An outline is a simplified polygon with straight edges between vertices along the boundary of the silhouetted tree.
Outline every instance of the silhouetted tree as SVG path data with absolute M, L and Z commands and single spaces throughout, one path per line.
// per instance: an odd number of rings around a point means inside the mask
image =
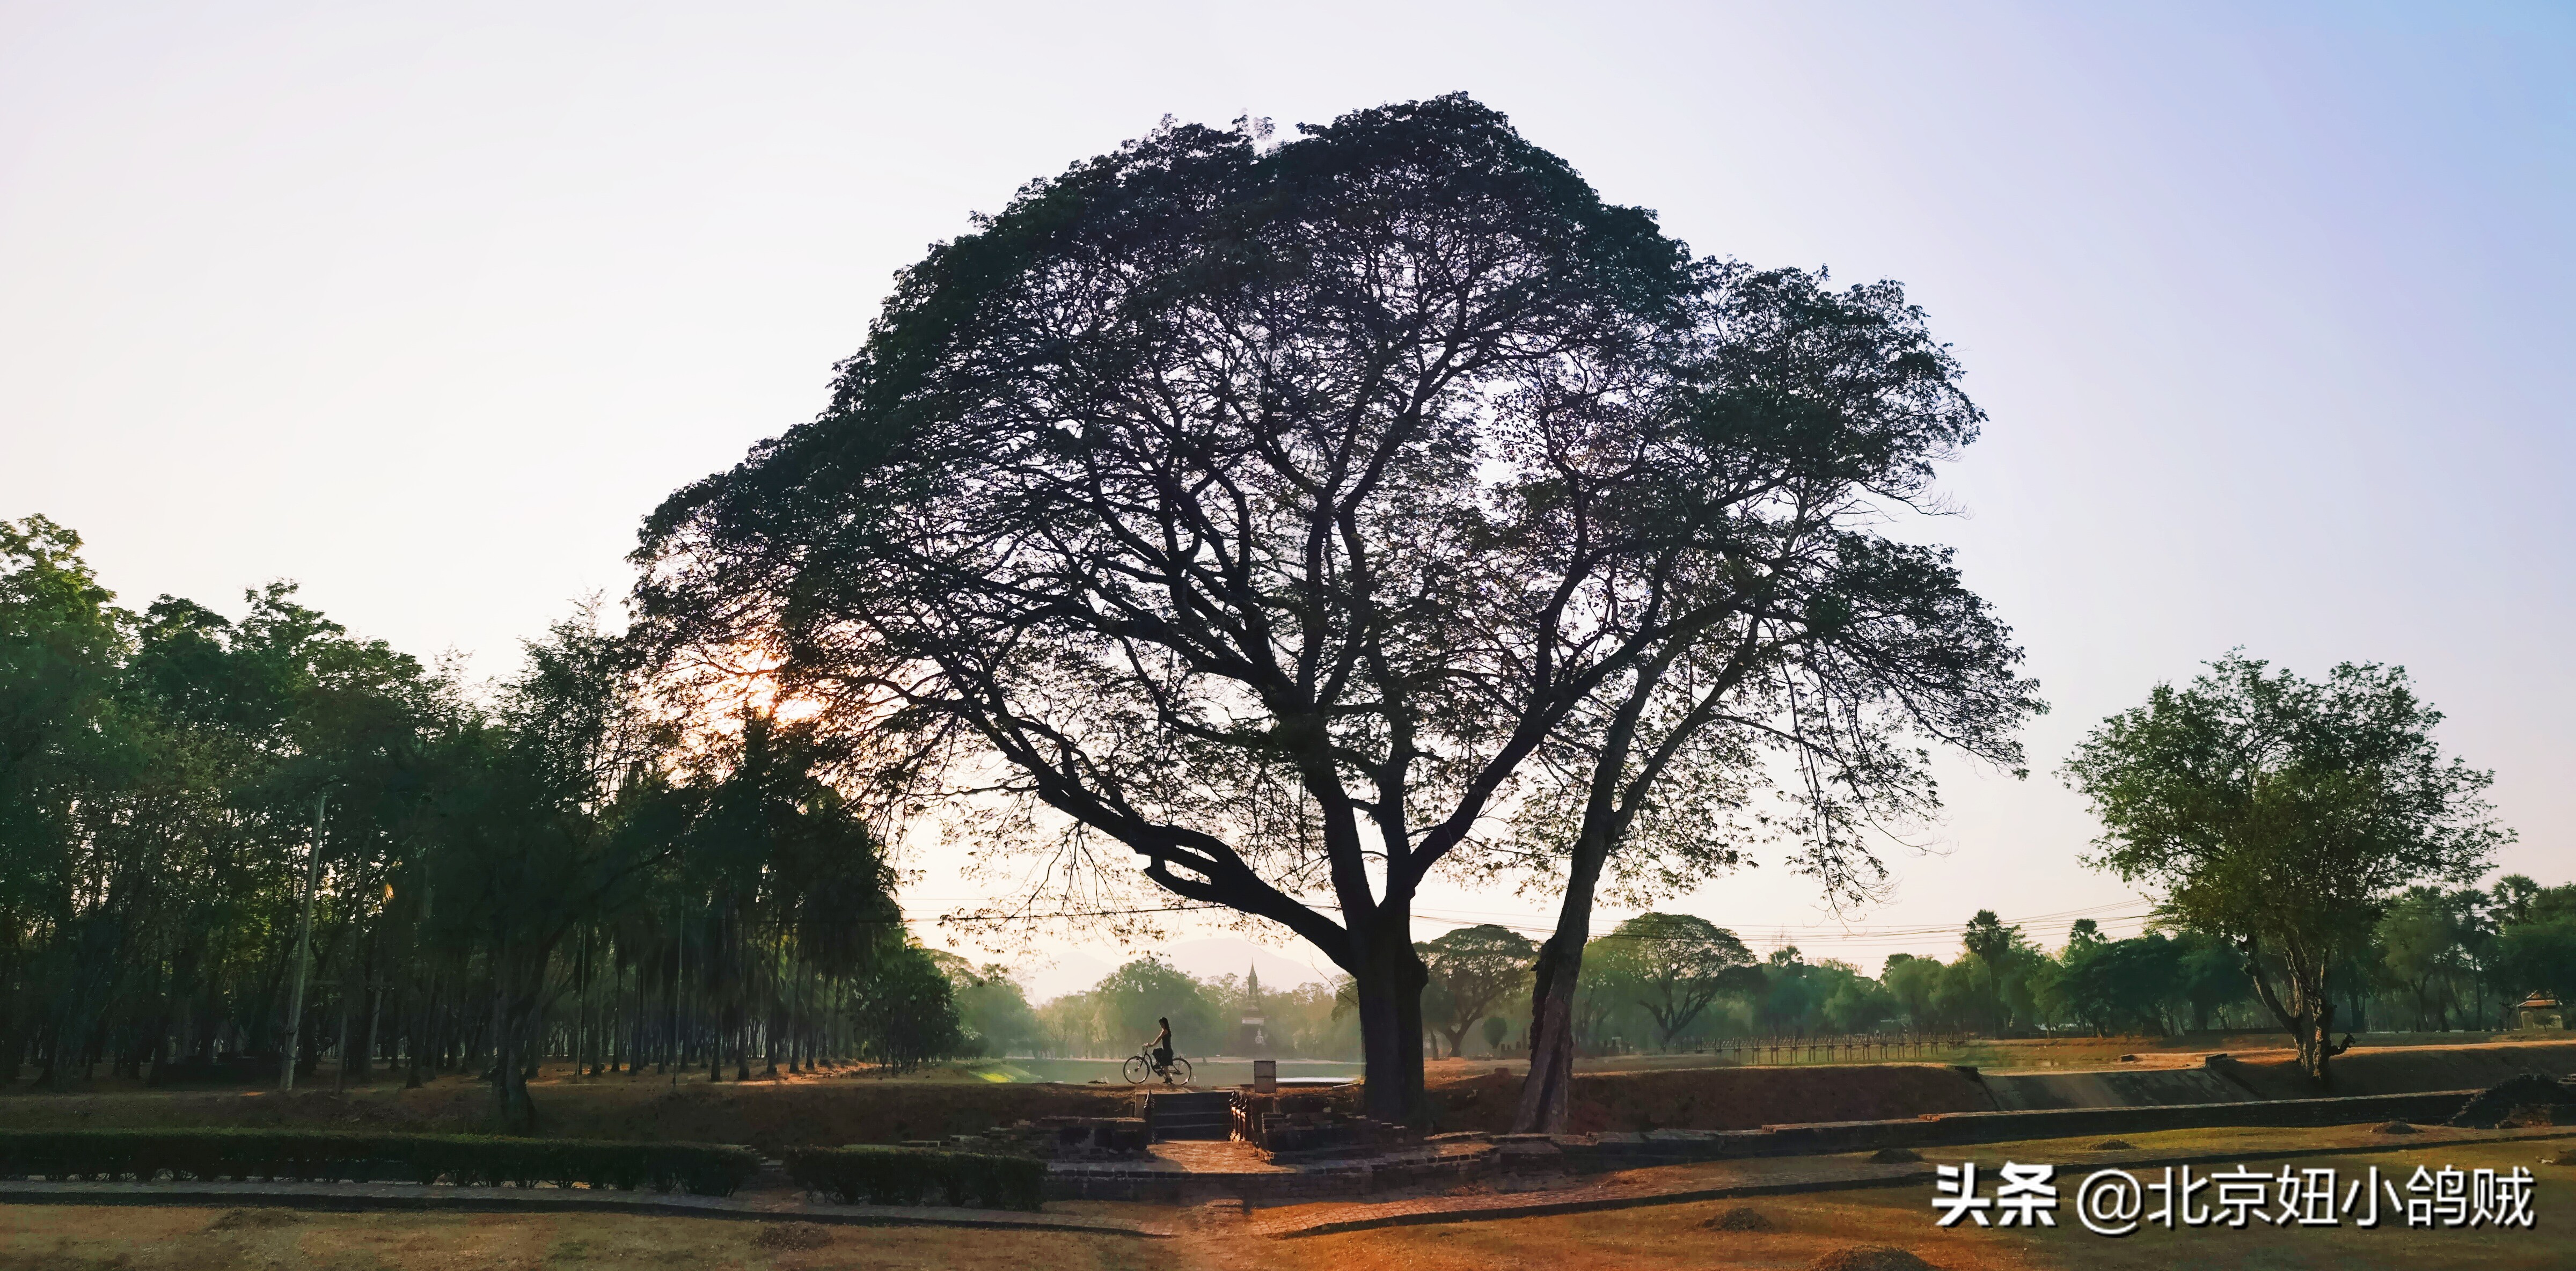
M 1635 434 L 1665 391 L 1662 347 L 1686 329 L 1700 272 L 1642 210 L 1605 206 L 1571 169 L 1473 101 L 1454 97 L 1354 113 L 1267 150 L 1245 129 L 1170 128 L 1026 189 L 1007 208 L 906 271 L 821 418 L 756 448 L 744 465 L 679 492 L 647 524 L 639 602 L 674 647 L 773 653 L 782 683 L 876 741 L 889 783 L 915 792 L 937 772 L 971 772 L 992 837 L 1058 850 L 1053 887 L 1096 887 L 1103 874 L 1087 845 L 1104 837 L 1135 853 L 1146 879 L 1186 902 L 1232 908 L 1294 930 L 1354 977 L 1375 1115 L 1404 1118 L 1419 1110 L 1422 969 L 1409 938 L 1412 900 L 1563 714 L 1697 611 L 1629 545 L 1624 493 L 1662 470 Z M 1043 806 L 1065 834 L 1037 836 L 1025 814 Z

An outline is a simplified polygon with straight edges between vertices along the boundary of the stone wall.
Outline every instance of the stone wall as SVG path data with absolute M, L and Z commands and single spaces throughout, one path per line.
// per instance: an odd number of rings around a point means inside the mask
M 1560 1137 L 1555 1140 L 1570 1170 L 1610 1170 L 1694 1160 L 1867 1151 L 1876 1149 L 2134 1133 L 2226 1126 L 2320 1126 L 2398 1120 L 2437 1124 L 2455 1114 L 2476 1091 L 2181 1105 L 1948 1113 L 1911 1119 L 1775 1125 L 1748 1131 L 1669 1130 Z
M 2439 1125 L 2458 1111 L 2477 1091 L 2186 1105 L 1946 1113 L 1907 1119 L 1794 1124 L 1730 1131 L 1669 1130 L 1560 1136 L 1471 1134 L 1437 1136 L 1419 1148 L 1369 1160 L 1323 1162 L 1259 1173 L 1192 1173 L 1161 1161 L 1114 1164 L 1059 1163 L 1050 1167 L 1048 1198 L 1139 1201 L 1184 1204 L 1229 1198 L 1260 1204 L 1444 1189 L 1517 1175 L 1559 1172 L 1590 1173 L 1705 1160 L 1873 1151 L 1878 1149 L 2121 1134 L 2227 1126 L 2329 1126 L 2397 1120 Z

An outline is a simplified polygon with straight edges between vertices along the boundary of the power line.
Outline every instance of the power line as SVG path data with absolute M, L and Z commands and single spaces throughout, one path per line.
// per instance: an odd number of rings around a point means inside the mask
M 943 915 L 936 918 L 906 917 L 906 924 L 925 923 L 940 926 L 990 922 L 1047 921 L 1191 912 L 1234 912 L 1227 907 L 1207 904 L 1178 904 L 1117 909 L 1071 910 L 1039 914 Z M 1915 944 L 1927 939 L 1957 936 L 1963 929 L 1959 924 L 1898 927 L 1846 927 L 1839 931 L 1805 928 L 1799 937 L 1812 943 L 1869 947 Z M 2136 902 L 2123 901 L 2008 919 L 2003 924 L 2030 932 L 2059 933 L 2088 918 L 2104 924 L 2142 921 L 2154 916 L 2152 912 L 2112 914 L 2107 911 L 2129 908 Z M 1415 909 L 1411 918 L 1458 927 L 1490 925 L 1526 933 L 1553 934 L 1555 923 L 1532 916 L 1498 914 L 1489 911 Z M 1742 937 L 1748 945 L 1777 948 L 1795 944 L 1788 929 L 1769 923 L 1773 936 Z M 1728 930 L 1760 930 L 1765 924 L 1710 922 Z M 1338 912 L 1340 906 L 1320 901 L 1315 908 Z M 967 900 L 972 898 L 917 898 L 923 900 Z

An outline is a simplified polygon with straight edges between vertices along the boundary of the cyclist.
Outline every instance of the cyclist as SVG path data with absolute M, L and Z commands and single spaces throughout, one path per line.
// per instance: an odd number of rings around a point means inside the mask
M 1158 1021 L 1159 1031 L 1149 1048 L 1157 1073 L 1163 1073 L 1166 1084 L 1170 1084 L 1171 1078 L 1168 1071 L 1173 1055 L 1171 1028 L 1167 1017 L 1159 1017 Z

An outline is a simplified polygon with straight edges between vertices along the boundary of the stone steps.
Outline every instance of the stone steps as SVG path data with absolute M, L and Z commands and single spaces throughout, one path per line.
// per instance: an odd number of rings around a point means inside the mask
M 1232 1096 L 1229 1091 L 1157 1093 L 1146 1095 L 1146 1119 L 1150 1136 L 1155 1141 L 1180 1140 L 1225 1140 L 1232 1136 Z

